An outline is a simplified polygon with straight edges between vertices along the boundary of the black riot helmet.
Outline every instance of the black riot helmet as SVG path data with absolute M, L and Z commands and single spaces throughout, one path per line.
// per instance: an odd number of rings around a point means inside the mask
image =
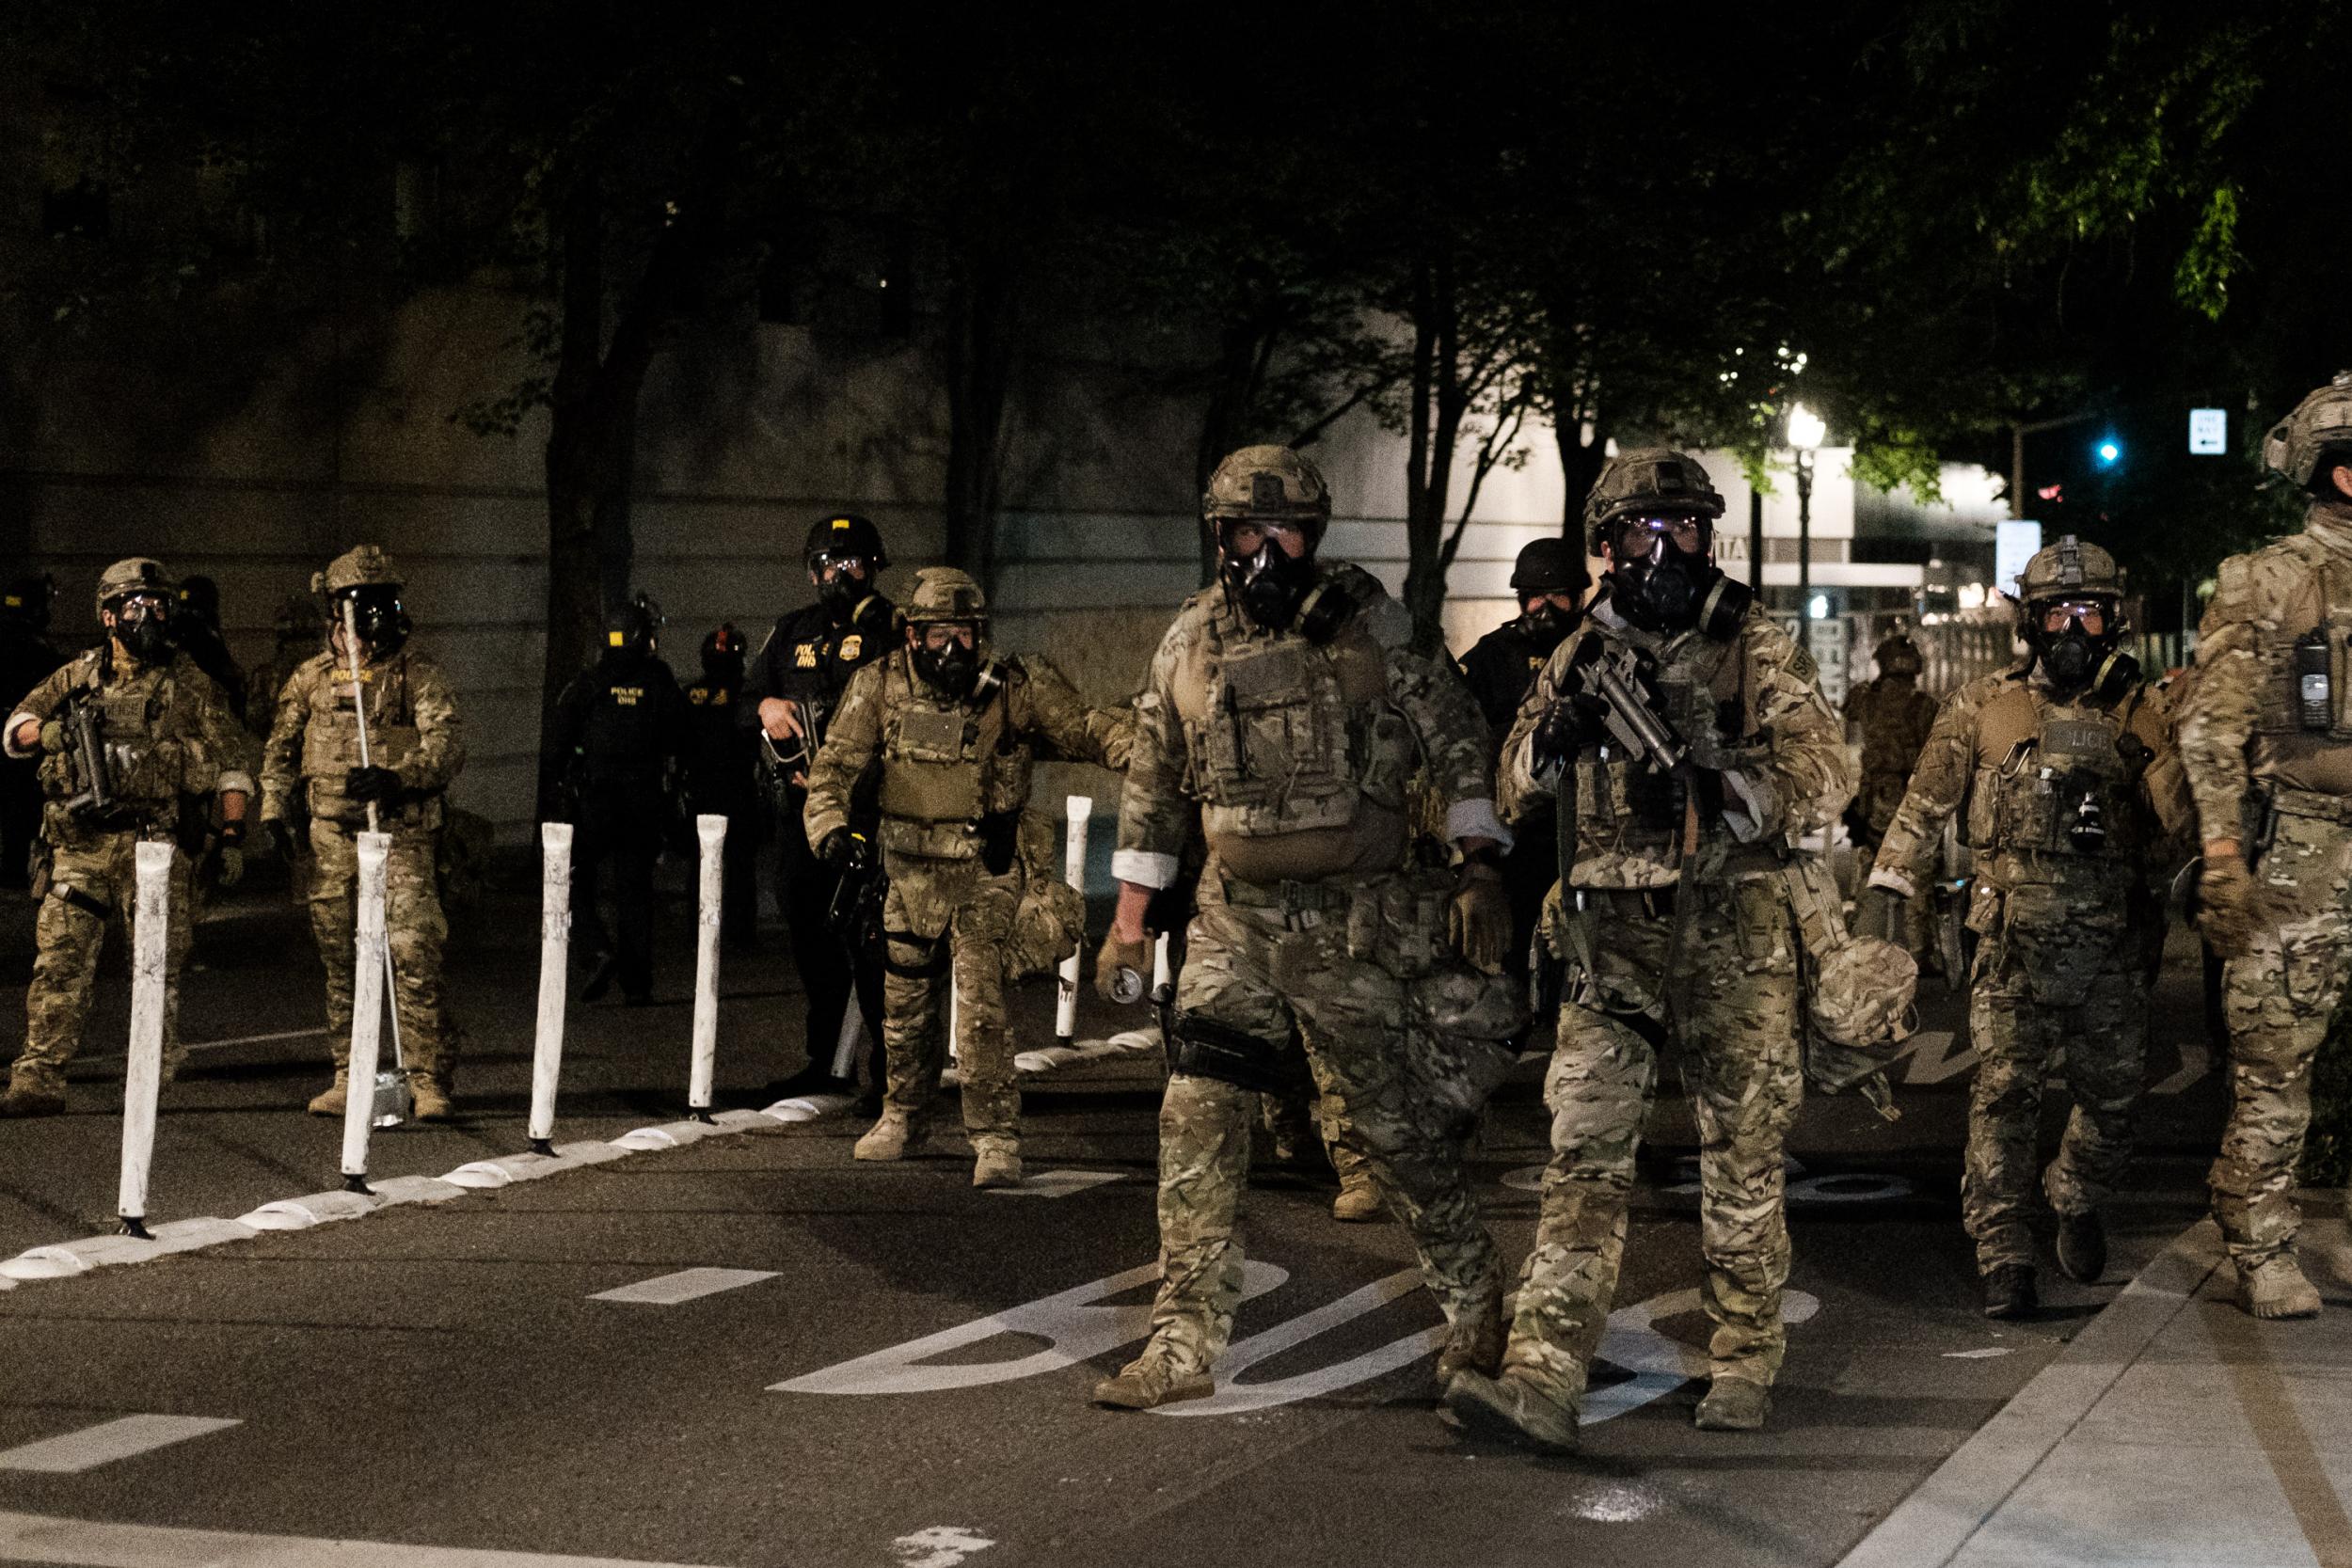
M 744 676 L 747 653 L 746 640 L 730 622 L 708 633 L 701 644 L 700 657 L 704 678 L 707 684 L 731 688 L 739 686 Z
M 612 661 L 636 663 L 652 658 L 658 651 L 660 631 L 667 622 L 650 594 L 641 592 L 608 611 L 606 618 L 604 657 Z

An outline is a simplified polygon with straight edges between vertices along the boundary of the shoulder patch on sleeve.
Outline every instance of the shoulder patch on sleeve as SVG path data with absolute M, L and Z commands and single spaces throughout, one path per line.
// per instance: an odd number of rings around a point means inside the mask
M 1789 673 L 1801 681 L 1811 683 L 1817 680 L 1819 673 L 1818 663 L 1804 647 L 1792 641 L 1786 667 Z

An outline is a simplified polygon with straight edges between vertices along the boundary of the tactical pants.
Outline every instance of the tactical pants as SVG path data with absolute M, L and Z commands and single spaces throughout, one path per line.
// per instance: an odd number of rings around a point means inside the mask
M 1020 863 L 1005 876 L 991 876 L 977 860 L 920 861 L 893 857 L 882 918 L 885 954 L 883 1037 L 887 1055 L 887 1104 L 919 1127 L 926 1125 L 946 1059 L 951 989 L 964 1126 L 975 1148 L 1018 1145 L 1020 1104 L 1005 997 L 1007 950 L 1023 884 Z
M 1363 1157 L 1341 1141 L 1331 1106 L 1311 1088 L 1295 1095 L 1262 1095 L 1258 1120 L 1267 1133 L 1279 1158 L 1298 1159 L 1308 1148 L 1318 1145 L 1325 1149 L 1335 1175 L 1343 1182 L 1369 1172 Z
M 847 958 L 841 939 L 828 927 L 828 915 L 840 879 L 837 873 L 815 856 L 803 827 L 806 792 L 796 789 L 787 792 L 787 807 L 776 828 L 779 840 L 777 898 L 805 996 L 805 1055 L 809 1065 L 830 1065 L 836 1050 L 847 1008 L 853 1004 L 863 1011 L 867 1037 L 873 1043 L 878 1079 L 884 1073 L 885 1002 L 882 957 L 867 951 Z
M 1258 1039 L 1279 1042 L 1297 1028 L 1337 1145 L 1369 1167 L 1394 1215 L 1411 1233 L 1425 1281 L 1450 1323 L 1496 1308 L 1503 1285 L 1501 1260 L 1479 1215 L 1452 1120 L 1431 1105 L 1430 1075 L 1443 1056 L 1417 1035 L 1403 981 L 1347 950 L 1345 912 L 1234 906 L 1213 878 L 1202 883 L 1200 906 L 1191 922 L 1175 1006 Z M 1160 1115 L 1159 1216 L 1162 1280 L 1152 1313 L 1152 1352 L 1180 1374 L 1209 1370 L 1229 1341 L 1244 1268 L 1239 1219 L 1258 1098 L 1255 1090 L 1181 1072 L 1168 1079 Z
M 668 807 L 658 786 L 649 781 L 644 786 L 590 786 L 583 795 L 573 864 L 572 908 L 580 937 L 593 951 L 610 948 L 615 960 L 615 974 L 625 997 L 639 999 L 650 995 L 652 981 L 654 869 L 661 848 L 662 816 Z M 615 912 L 613 935 L 609 935 L 599 906 L 599 885 L 609 872 Z
M 135 900 L 135 850 L 140 835 L 130 831 L 98 835 L 79 847 L 55 848 L 48 888 L 36 920 L 37 955 L 27 998 L 27 1037 L 12 1070 L 12 1081 L 23 1086 L 63 1091 L 65 1066 L 77 1052 L 92 999 L 108 914 L 119 920 L 127 942 L 132 940 Z M 165 1077 L 174 1076 L 184 1057 L 179 1039 L 180 974 L 192 940 L 192 865 L 184 853 L 175 851 L 171 862 L 164 984 L 163 1033 Z
M 2041 934 L 2026 929 L 2006 910 L 1979 950 L 1971 988 L 1970 1032 L 1979 1061 L 1974 1077 L 1963 1191 L 1963 1222 L 1976 1244 L 1979 1271 L 2036 1262 L 2028 1200 L 2037 1170 L 2042 1098 L 2056 1055 L 2062 1054 L 2065 1082 L 2074 1103 L 2058 1152 L 2042 1177 L 2048 1202 L 2060 1215 L 2088 1213 L 2116 1190 L 2133 1151 L 2133 1119 L 2144 1085 L 2149 991 L 2139 938 L 2121 899 L 2095 895 L 2049 904 Z
M 436 883 L 436 833 L 421 828 L 394 825 L 387 863 L 387 928 L 393 971 L 392 990 L 404 1064 L 410 1072 L 428 1075 L 446 1087 L 453 1080 L 454 1041 L 442 997 L 442 956 L 449 934 Z M 358 860 L 357 835 L 364 829 L 313 818 L 310 835 L 314 859 L 309 896 L 310 918 L 326 975 L 329 1043 L 336 1067 L 347 1065 L 353 1008 Z M 388 1065 L 392 1057 L 388 1038 L 381 1059 Z
M 1791 1258 L 1784 1204 L 1784 1146 L 1802 1100 L 1797 936 L 1784 882 L 1772 874 L 1730 884 L 1703 884 L 1682 895 L 1692 900 L 1675 966 L 1688 1082 L 1700 1137 L 1701 1239 L 1707 1268 L 1702 1298 L 1712 1326 L 1712 1371 L 1771 1384 L 1786 1351 L 1780 1302 Z M 1621 1262 L 1640 1136 L 1656 1087 L 1659 1055 L 1649 1038 L 1617 1016 L 1572 1004 L 1564 1006 L 1545 1095 L 1553 1121 L 1535 1244 L 1523 1272 L 1503 1367 L 1564 1403 L 1581 1400 L 1610 1314 Z M 1645 911 L 1640 895 L 1600 895 L 1602 915 L 1589 924 L 1600 993 L 1614 1006 L 1640 1007 L 1655 999 L 1673 941 L 1674 913 Z
M 2301 1215 L 2292 1195 L 2311 1113 L 2310 1082 L 2312 1066 L 2352 974 L 2352 824 L 2296 813 L 2291 796 L 2282 798 L 2273 838 L 2256 869 L 2277 922 L 2258 935 L 2250 952 L 2225 964 L 2223 1006 L 2231 1039 L 2233 1107 L 2209 1179 L 2215 1216 L 2233 1258 L 2248 1269 L 2292 1249 Z

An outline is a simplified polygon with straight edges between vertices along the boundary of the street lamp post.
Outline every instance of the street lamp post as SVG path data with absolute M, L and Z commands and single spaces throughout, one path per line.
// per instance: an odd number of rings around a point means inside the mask
M 1814 454 L 1826 436 L 1825 422 L 1800 402 L 1791 404 L 1788 416 L 1787 436 L 1794 455 L 1799 509 L 1798 573 L 1799 577 L 1799 620 L 1810 619 L 1812 601 L 1810 591 L 1810 500 L 1812 488 Z

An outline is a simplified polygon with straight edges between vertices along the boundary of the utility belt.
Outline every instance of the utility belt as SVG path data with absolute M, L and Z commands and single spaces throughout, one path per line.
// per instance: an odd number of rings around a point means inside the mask
M 2343 825 L 2352 825 L 2352 798 L 2312 791 L 2274 786 L 2266 792 L 2268 811 L 2272 814 L 2296 816 Z M 2263 837 L 2269 837 L 2266 830 Z
M 1358 884 L 1337 885 L 1327 882 L 1282 881 L 1272 883 L 1253 883 L 1219 876 L 1204 880 L 1204 891 L 1213 887 L 1219 896 L 1215 900 L 1237 908 L 1279 910 L 1297 914 L 1323 914 L 1346 911 L 1357 899 Z

